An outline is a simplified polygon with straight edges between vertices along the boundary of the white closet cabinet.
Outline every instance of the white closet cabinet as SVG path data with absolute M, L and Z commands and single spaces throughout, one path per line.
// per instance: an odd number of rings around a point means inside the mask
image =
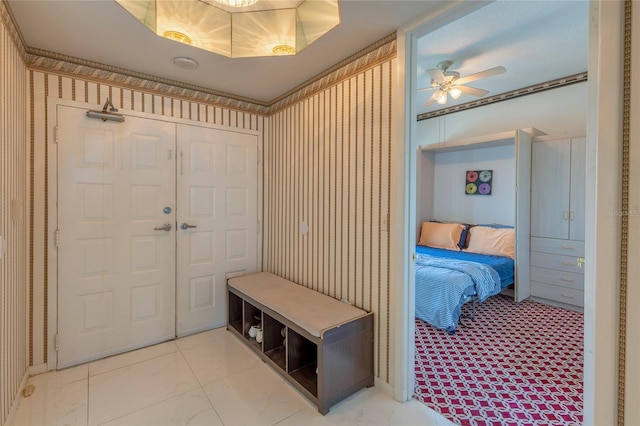
M 582 266 L 584 251 L 585 168 L 586 159 L 585 138 L 577 138 L 557 140 L 538 140 L 533 143 L 532 152 L 531 213 L 531 293 L 534 297 L 573 306 L 583 306 L 583 298 L 584 276 Z
M 551 141 L 536 141 L 533 145 L 532 151 L 531 222 L 531 236 L 569 240 L 584 241 L 584 231 L 585 165 L 585 138 Z

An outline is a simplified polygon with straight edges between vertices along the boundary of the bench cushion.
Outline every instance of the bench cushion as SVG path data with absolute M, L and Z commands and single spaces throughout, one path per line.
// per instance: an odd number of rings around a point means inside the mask
M 283 278 L 267 272 L 261 272 L 230 278 L 228 282 L 228 286 L 237 290 L 281 315 L 316 337 L 322 337 L 324 331 L 361 317 L 368 315 L 366 311 Z

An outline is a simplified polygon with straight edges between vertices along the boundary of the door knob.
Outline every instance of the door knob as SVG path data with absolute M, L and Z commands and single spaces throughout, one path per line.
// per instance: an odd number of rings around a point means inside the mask
M 172 225 L 169 223 L 165 223 L 162 227 L 158 227 L 154 228 L 154 230 L 159 231 L 169 231 L 172 229 Z
M 191 228 L 195 228 L 198 226 L 196 225 L 189 225 L 188 223 L 184 222 L 180 224 L 180 228 L 184 230 Z

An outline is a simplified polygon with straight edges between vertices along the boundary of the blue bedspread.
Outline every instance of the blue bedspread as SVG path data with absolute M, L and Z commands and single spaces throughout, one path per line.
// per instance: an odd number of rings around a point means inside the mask
M 452 332 L 456 329 L 461 313 L 462 306 L 470 296 L 476 295 L 479 301 L 483 301 L 488 297 L 501 292 L 501 280 L 499 274 L 491 267 L 481 263 L 449 258 L 445 258 L 418 253 L 416 263 L 416 308 L 415 313 L 417 317 L 436 327 Z
M 471 252 L 461 251 L 456 251 L 438 248 L 417 245 L 416 250 L 417 254 L 426 254 L 439 257 L 443 257 L 470 261 L 485 264 L 496 270 L 500 276 L 502 289 L 514 283 L 514 267 L 515 263 L 514 259 L 502 256 L 480 254 Z

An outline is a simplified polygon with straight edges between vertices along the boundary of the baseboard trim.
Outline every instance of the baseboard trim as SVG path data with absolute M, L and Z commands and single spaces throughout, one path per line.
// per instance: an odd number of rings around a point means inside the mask
M 29 368 L 24 374 L 21 384 L 15 397 L 8 415 L 4 424 L 8 425 L 12 424 L 23 396 L 23 390 L 25 387 L 30 376 Z
M 48 364 L 44 363 L 36 365 L 30 366 L 27 372 L 28 372 L 29 376 L 32 376 L 44 373 L 49 371 Z
M 584 308 L 580 306 L 568 304 L 548 299 L 538 297 L 534 296 L 531 296 L 531 300 L 543 304 L 577 312 L 584 314 Z
M 390 397 L 395 399 L 394 396 L 393 387 L 378 377 L 375 377 L 374 384 L 374 386 Z

